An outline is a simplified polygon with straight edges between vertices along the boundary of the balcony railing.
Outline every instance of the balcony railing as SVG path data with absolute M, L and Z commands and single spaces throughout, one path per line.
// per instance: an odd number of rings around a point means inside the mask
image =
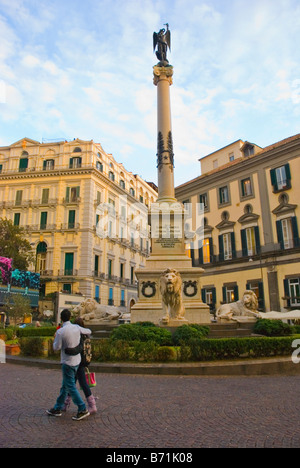
M 64 270 L 59 270 L 58 272 L 58 276 L 77 276 L 78 274 L 78 270 L 76 269 L 62 269 Z
M 79 223 L 75 223 L 69 222 L 71 223 L 62 223 L 61 226 L 61 230 L 76 230 L 80 229 L 80 225 Z

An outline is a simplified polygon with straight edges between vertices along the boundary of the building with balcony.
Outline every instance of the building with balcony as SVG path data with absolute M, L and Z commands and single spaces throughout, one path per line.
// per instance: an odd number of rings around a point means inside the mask
M 57 291 L 67 291 L 71 293 L 78 293 L 94 298 L 103 305 L 129 308 L 136 301 L 137 295 L 135 268 L 143 268 L 150 251 L 150 242 L 146 235 L 141 238 L 135 234 L 142 231 L 147 234 L 147 228 L 133 212 L 148 207 L 158 198 L 154 183 L 148 183 L 138 176 L 128 171 L 109 154 L 105 152 L 99 143 L 79 140 L 42 143 L 26 138 L 8 146 L 0 148 L 0 217 L 10 219 L 14 224 L 24 228 L 28 239 L 36 253 L 36 262 L 31 269 L 41 274 L 42 294 L 46 296 Z M 107 236 L 99 235 L 98 227 L 108 213 L 111 207 L 115 217 L 108 216 Z M 114 222 L 114 235 L 109 235 Z M 106 208 L 99 210 L 99 205 Z
M 204 273 L 201 279 L 203 301 L 210 304 L 212 309 L 216 309 L 220 304 L 239 300 L 246 289 L 254 290 L 259 298 L 259 308 L 263 311 L 281 311 L 293 308 L 300 308 L 300 244 L 299 240 L 300 188 L 297 177 L 300 170 L 300 133 L 265 148 L 246 141 L 239 140 L 215 152 L 200 159 L 202 175 L 179 186 L 176 190 L 176 196 L 190 211 L 190 227 L 193 233 L 200 226 L 203 238 L 195 243 L 192 239 L 188 247 L 194 265 L 203 267 Z M 205 212 L 199 217 L 202 208 Z

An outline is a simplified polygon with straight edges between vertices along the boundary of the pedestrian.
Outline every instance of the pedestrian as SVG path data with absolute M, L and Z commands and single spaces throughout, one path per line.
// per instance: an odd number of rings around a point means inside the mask
M 54 352 L 55 351 L 61 350 L 61 354 L 62 374 L 63 378 L 61 390 L 54 407 L 47 411 L 48 415 L 58 417 L 62 415 L 62 408 L 69 393 L 74 403 L 78 408 L 77 415 L 71 419 L 78 421 L 85 418 L 90 415 L 90 414 L 76 387 L 76 375 L 81 359 L 81 355 L 79 354 L 72 356 L 66 354 L 65 349 L 69 347 L 72 348 L 76 347 L 80 343 L 81 335 L 91 335 L 91 330 L 70 323 L 71 314 L 70 310 L 64 309 L 61 313 L 61 318 L 63 325 L 56 333 L 53 345 Z
M 81 343 L 78 347 L 74 348 L 68 348 L 64 351 L 69 355 L 74 355 L 79 351 L 81 354 L 81 361 L 76 374 L 76 381 L 78 380 L 80 386 L 84 393 L 88 406 L 88 410 L 90 414 L 95 414 L 97 411 L 96 402 L 91 390 L 87 382 L 86 377 L 86 369 L 89 365 L 91 361 L 91 356 L 86 354 L 85 351 L 84 342 L 87 342 L 89 336 L 85 334 L 81 334 Z M 79 317 L 73 322 L 81 328 L 85 328 L 84 322 L 82 318 Z M 68 394 L 63 410 L 67 410 L 71 402 L 71 398 Z

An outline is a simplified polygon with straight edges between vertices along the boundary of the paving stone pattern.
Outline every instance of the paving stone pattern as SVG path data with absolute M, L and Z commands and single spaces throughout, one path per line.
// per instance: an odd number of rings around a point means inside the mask
M 72 404 L 70 410 L 60 418 L 48 417 L 44 411 L 53 406 L 61 384 L 61 372 L 57 370 L 34 368 L 9 364 L 0 364 L 0 448 L 8 447 L 15 448 L 29 447 L 38 448 L 70 447 L 121 448 L 176 448 L 267 447 L 300 448 L 300 400 L 299 396 L 300 376 L 221 377 L 153 376 L 102 374 L 97 375 L 98 386 L 95 390 L 99 412 L 80 422 L 72 421 L 71 416 L 76 413 L 76 407 Z

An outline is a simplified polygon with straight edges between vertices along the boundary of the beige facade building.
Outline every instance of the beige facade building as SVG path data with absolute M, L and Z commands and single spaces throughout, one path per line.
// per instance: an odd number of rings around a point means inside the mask
M 98 299 L 99 303 L 107 306 L 124 307 L 124 311 L 129 309 L 137 300 L 137 288 L 135 274 L 135 268 L 143 268 L 150 251 L 150 241 L 145 236 L 141 238 L 134 235 L 139 230 L 147 231 L 147 226 L 142 226 L 139 220 L 132 214 L 131 207 L 148 207 L 157 199 L 157 192 L 154 184 L 145 182 L 142 178 L 128 171 L 109 154 L 104 151 L 100 144 L 90 141 L 75 140 L 49 143 L 41 143 L 26 138 L 6 147 L 0 147 L 0 217 L 12 220 L 14 224 L 24 228 L 28 239 L 36 253 L 36 264 L 32 266 L 32 270 L 41 273 L 42 293 L 47 295 L 57 291 L 67 291 Z M 115 231 L 113 236 L 99 235 L 97 228 L 108 211 L 114 213 L 115 225 L 109 219 L 105 227 L 108 235 L 113 227 Z M 131 231 L 127 228 L 130 220 Z M 99 205 L 106 208 L 99 210 Z
M 195 221 L 200 209 L 200 203 L 204 208 L 203 230 L 204 238 L 195 245 L 191 243 L 190 254 L 193 260 L 193 265 L 203 267 L 205 271 L 201 278 L 202 294 L 203 301 L 210 304 L 211 309 L 216 309 L 221 303 L 235 301 L 241 298 L 246 289 L 253 289 L 259 298 L 259 309 L 266 311 L 281 311 L 291 308 L 300 308 L 300 244 L 299 240 L 300 188 L 298 177 L 300 170 L 300 134 L 261 149 L 252 143 L 239 140 L 201 159 L 201 176 L 177 187 L 175 197 L 190 209 L 193 222 L 193 230 L 198 228 Z

